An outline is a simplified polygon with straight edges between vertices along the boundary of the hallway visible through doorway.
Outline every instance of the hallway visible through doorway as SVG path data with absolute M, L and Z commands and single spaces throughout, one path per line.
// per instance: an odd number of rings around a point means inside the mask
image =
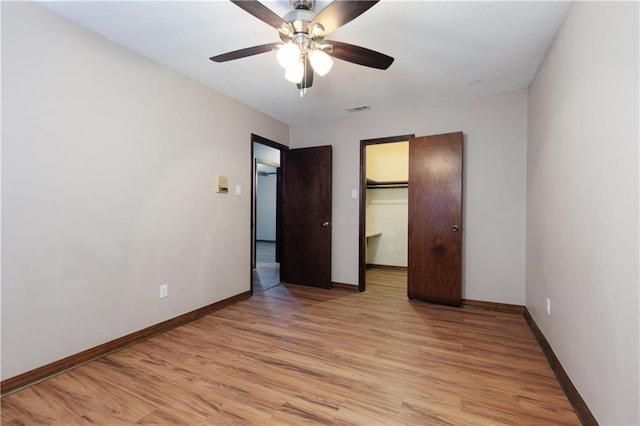
M 281 181 L 280 170 L 282 153 L 287 147 L 254 134 L 252 134 L 251 147 L 252 174 L 253 178 L 252 189 L 251 248 L 251 293 L 261 293 L 280 284 L 280 257 L 281 221 L 280 217 L 281 189 Z
M 279 277 L 280 276 L 279 265 L 275 260 L 275 254 L 276 246 L 275 242 L 267 241 L 256 241 L 256 267 L 253 271 L 254 276 L 253 278 L 254 292 L 262 292 L 280 284 Z

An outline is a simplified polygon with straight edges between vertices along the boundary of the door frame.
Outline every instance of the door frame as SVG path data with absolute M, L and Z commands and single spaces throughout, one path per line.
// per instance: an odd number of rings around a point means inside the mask
M 282 160 L 283 152 L 289 149 L 287 146 L 263 137 L 252 133 L 250 142 L 251 180 L 251 204 L 249 225 L 250 227 L 250 259 L 249 263 L 250 281 L 250 289 L 251 295 L 253 295 L 254 285 L 254 281 L 253 272 L 255 263 L 256 253 L 256 195 L 257 171 L 254 147 L 254 143 L 258 143 L 276 149 L 280 151 L 280 160 L 282 165 Z M 276 219 L 276 240 L 281 241 L 281 235 L 282 229 Z M 277 211 L 276 216 L 278 219 L 278 212 L 281 206 L 277 202 L 276 207 Z M 278 182 L 277 192 L 281 192 L 281 182 Z
M 416 136 L 413 134 L 402 135 L 380 138 L 360 140 L 360 193 L 359 216 L 359 263 L 358 286 L 358 292 L 366 291 L 366 179 L 366 148 L 370 145 L 401 142 L 407 141 Z

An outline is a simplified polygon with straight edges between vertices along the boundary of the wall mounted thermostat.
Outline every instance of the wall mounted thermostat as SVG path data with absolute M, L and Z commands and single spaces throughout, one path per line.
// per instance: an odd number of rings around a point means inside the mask
M 229 192 L 228 183 L 228 177 L 219 175 L 217 177 L 217 193 L 227 193 Z

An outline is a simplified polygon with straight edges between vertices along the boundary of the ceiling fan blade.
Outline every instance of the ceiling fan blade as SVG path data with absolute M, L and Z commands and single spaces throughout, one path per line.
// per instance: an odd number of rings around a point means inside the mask
M 333 45 L 333 51 L 328 53 L 335 58 L 361 65 L 378 69 L 386 70 L 393 63 L 394 58 L 384 54 L 365 48 L 341 42 L 325 40 L 325 43 Z
M 242 58 L 263 53 L 271 51 L 282 43 L 271 43 L 242 49 L 226 53 L 211 57 L 210 60 L 217 62 L 224 62 L 228 61 Z
M 256 0 L 231 0 L 232 3 L 241 8 L 250 14 L 271 26 L 277 29 L 282 25 L 287 26 L 287 22 L 263 4 Z
M 312 27 L 319 22 L 324 27 L 323 36 L 333 31 L 339 27 L 351 21 L 363 13 L 376 4 L 380 0 L 367 1 L 335 0 L 324 8 L 313 20 L 310 25 Z
M 297 88 L 300 89 L 307 89 L 311 87 L 312 87 L 314 74 L 313 68 L 311 66 L 310 62 L 308 58 L 306 58 L 305 63 L 305 75 L 302 82 L 301 83 L 297 83 Z

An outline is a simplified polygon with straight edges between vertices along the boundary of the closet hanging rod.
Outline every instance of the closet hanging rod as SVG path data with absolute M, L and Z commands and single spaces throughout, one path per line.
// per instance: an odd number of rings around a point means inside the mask
M 408 187 L 408 181 L 386 181 L 382 182 L 370 180 L 367 180 L 367 186 L 366 184 L 367 189 L 372 189 L 395 188 L 404 188 Z

